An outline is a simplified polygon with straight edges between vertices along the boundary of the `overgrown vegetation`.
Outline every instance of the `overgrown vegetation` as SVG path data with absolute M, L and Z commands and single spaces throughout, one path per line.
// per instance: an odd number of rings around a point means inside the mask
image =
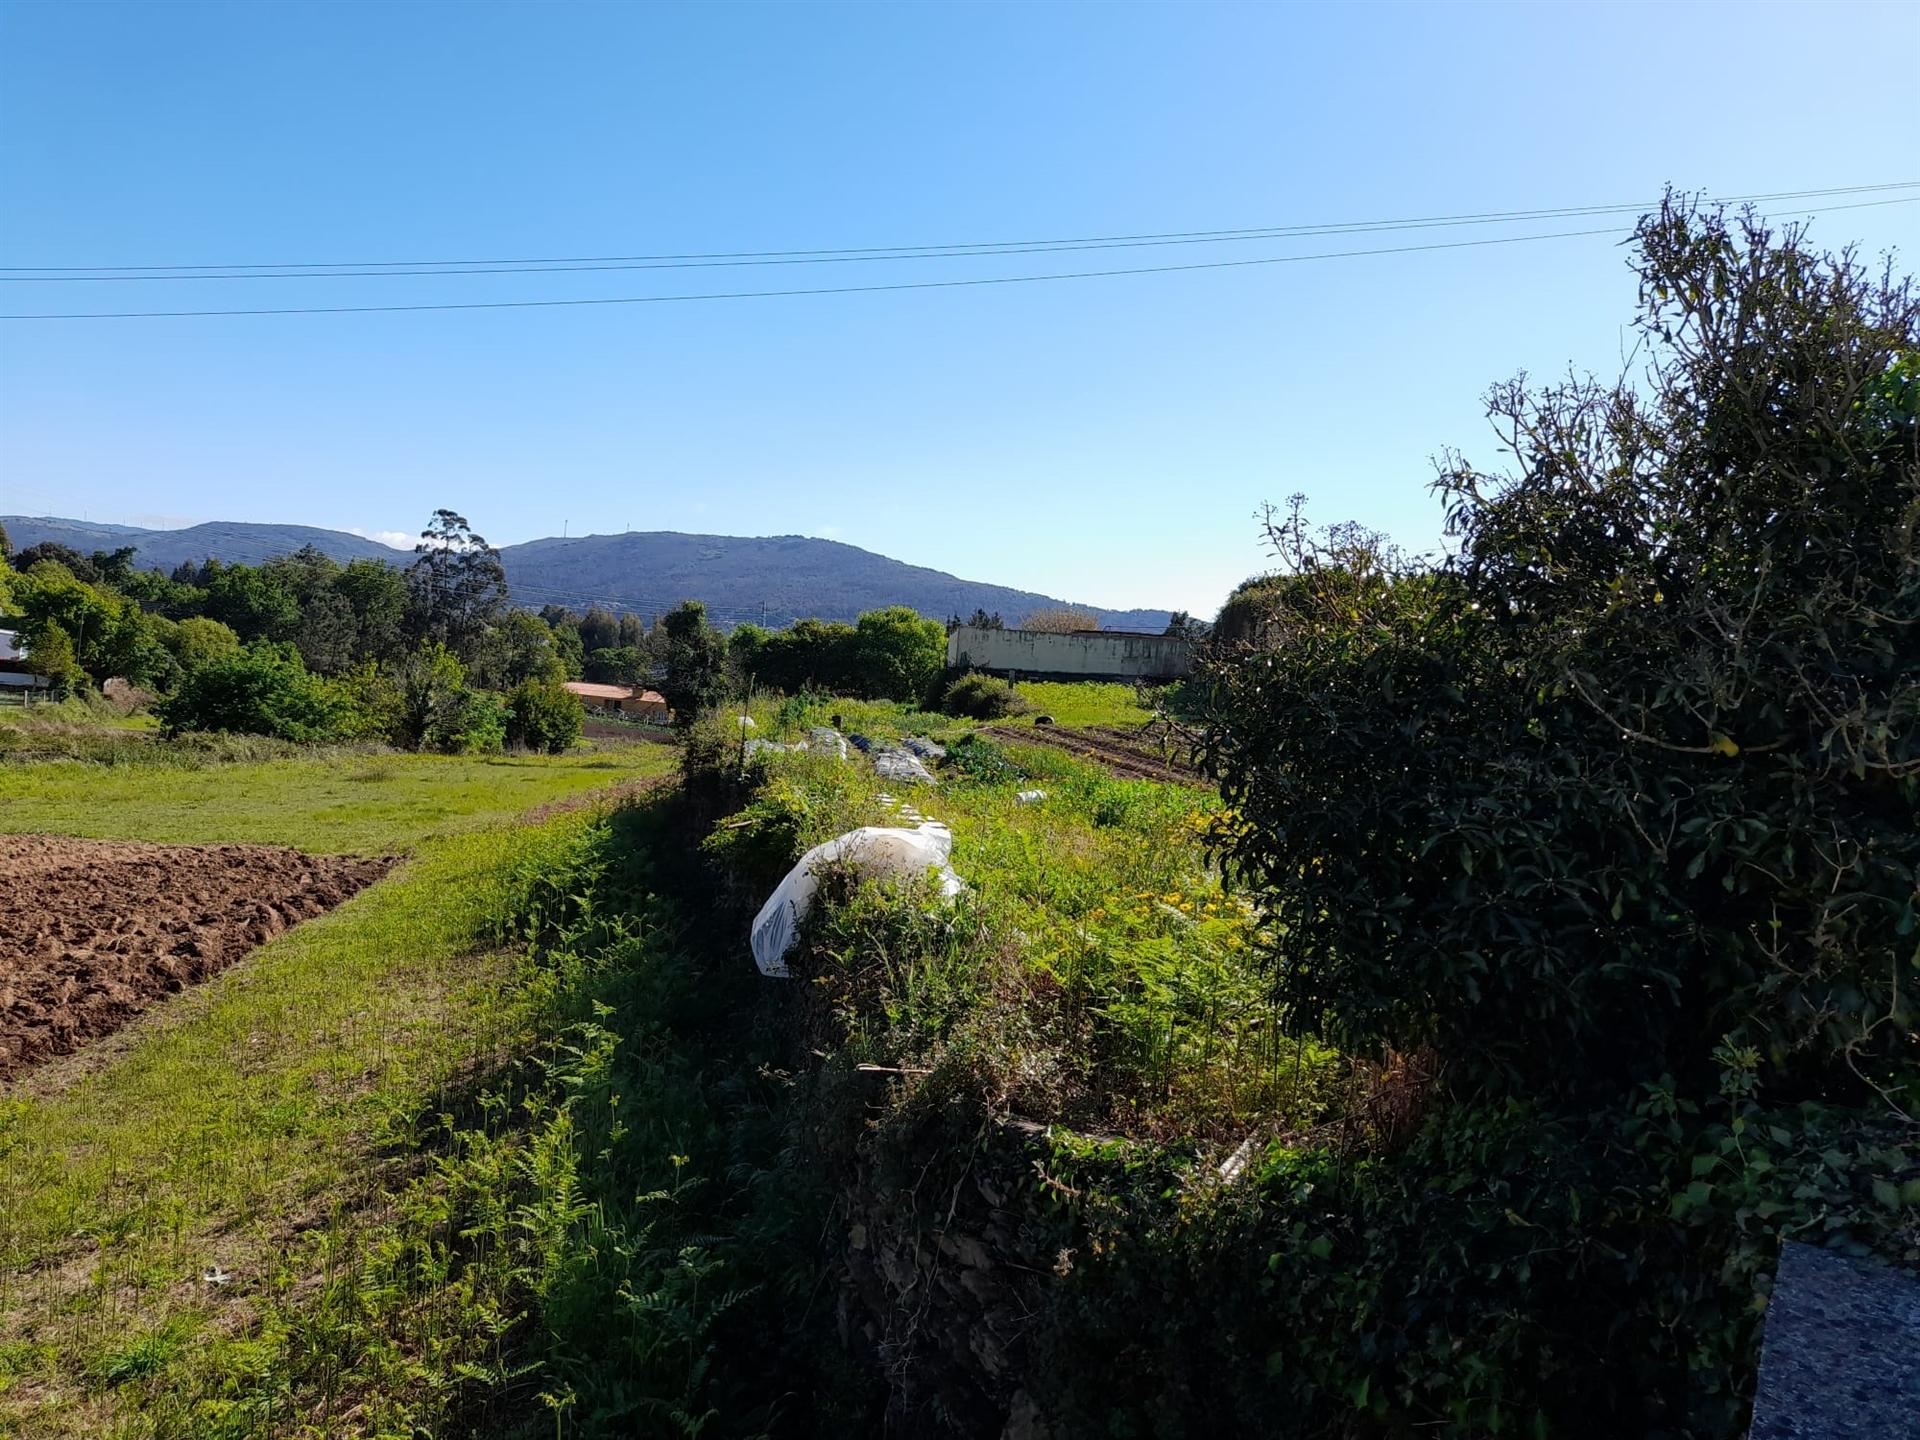
M 948 714 L 979 719 L 998 719 L 1028 707 L 1010 683 L 983 674 L 973 673 L 959 677 L 948 686 L 942 698 L 941 708 Z
M 803 619 L 785 630 L 769 631 L 752 624 L 737 626 L 730 639 L 734 662 L 750 685 L 793 693 L 805 691 L 914 702 L 928 700 L 945 664 L 945 628 L 898 605 L 861 615 L 856 625 Z
M 1409 565 L 1351 528 L 1317 541 L 1295 514 L 1270 526 L 1287 574 L 1242 594 L 1207 675 L 1214 709 L 1205 752 L 1234 810 L 1214 838 L 1235 877 L 1274 917 L 1265 952 L 1288 1024 L 1360 1055 L 1431 1070 L 1429 1118 L 1413 1144 L 1336 1177 L 1315 1176 L 1300 1246 L 1275 1248 L 1270 1299 L 1291 1324 L 1267 1364 L 1303 1415 L 1334 1425 L 1342 1394 L 1372 1423 L 1460 1432 L 1739 1434 L 1775 1249 L 1787 1235 L 1916 1261 L 1914 930 L 1920 831 L 1920 571 L 1916 305 L 1909 287 L 1756 226 L 1672 204 L 1640 226 L 1644 379 L 1496 390 L 1490 407 L 1517 469 L 1498 478 L 1452 459 L 1440 477 L 1459 554 L 1435 571 Z M 1340 1349 L 1338 1308 L 1380 1316 L 1375 1344 Z M 1268 1203 L 1307 1191 L 1291 1158 L 1268 1177 Z
M 1641 225 L 1646 375 L 1627 386 L 1503 387 L 1493 400 L 1515 473 L 1444 468 L 1456 556 L 1419 566 L 1353 526 L 1313 536 L 1296 510 L 1269 527 L 1284 572 L 1244 586 L 1211 634 L 1204 673 L 1178 695 L 1119 686 L 1019 686 L 1018 695 L 1065 727 L 1131 726 L 1199 706 L 1213 791 L 1127 779 L 935 709 L 935 636 L 910 616 L 720 637 L 692 605 L 632 645 L 665 675 L 686 730 L 680 792 L 644 809 L 562 822 L 444 882 L 458 902 L 425 944 L 511 940 L 517 954 L 445 1049 L 430 1082 L 352 1088 L 368 1049 L 348 1021 L 388 953 L 361 952 L 333 1009 L 274 1011 L 320 1058 L 292 1059 L 242 986 L 206 1004 L 269 1032 L 257 1082 L 232 1026 L 203 1054 L 158 1039 L 95 1082 L 116 1106 L 9 1111 L 17 1175 L 42 1186 L 4 1242 L 38 1265 L 85 1237 L 92 1287 L 59 1345 L 5 1334 L 0 1366 L 163 1434 L 917 1434 L 1732 1437 L 1743 1432 L 1777 1248 L 1789 1238 L 1920 1265 L 1915 986 L 1920 814 L 1920 312 L 1905 285 L 1677 202 Z M 243 1322 L 211 1334 L 208 1305 L 159 1302 L 183 1261 L 221 1265 L 174 1178 L 226 1173 L 172 1127 L 230 1123 L 244 1094 L 238 1205 L 265 1216 L 288 1175 L 344 1174 L 357 1154 L 394 1198 L 340 1207 L 261 1265 Z M 813 845 L 862 825 L 918 823 L 905 802 L 951 828 L 960 895 L 830 867 L 782 981 L 755 975 L 745 931 L 773 884 Z M 191 775 L 34 766 L 30 822 L 245 837 L 234 816 L 182 808 Z M 461 714 L 452 627 L 412 670 L 341 678 L 417 717 Z M 916 736 L 946 747 L 937 787 L 888 786 L 861 754 Z M 261 765 L 322 836 L 351 774 Z M 207 1089 L 156 1122 L 146 1078 L 169 1055 Z M 528 676 L 511 722 L 531 736 L 551 681 Z M 409 755 L 409 770 L 499 763 Z M 970 676 L 951 709 L 1004 687 Z M 860 743 L 798 745 L 825 724 Z M 85 1131 L 144 1138 L 117 1155 Z M 211 667 L 242 653 L 202 634 Z M 296 962 L 286 1004 L 319 972 Z

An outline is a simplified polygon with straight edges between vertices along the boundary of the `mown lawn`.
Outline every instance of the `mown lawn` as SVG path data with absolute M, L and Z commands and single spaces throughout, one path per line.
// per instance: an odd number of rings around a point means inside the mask
M 560 756 L 456 756 L 353 752 L 196 768 L 60 761 L 0 765 L 0 833 L 47 833 L 168 843 L 270 843 L 321 853 L 384 854 L 404 850 L 428 836 L 467 830 L 552 802 L 671 768 L 676 751 L 657 745 L 611 745 Z

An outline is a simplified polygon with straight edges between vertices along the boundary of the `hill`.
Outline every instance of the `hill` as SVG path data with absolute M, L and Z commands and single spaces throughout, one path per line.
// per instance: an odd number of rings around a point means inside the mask
M 863 611 L 901 603 L 935 619 L 969 615 L 977 608 L 999 613 L 1011 625 L 1035 609 L 1068 604 L 1056 597 L 962 578 L 834 541 L 796 536 L 742 537 L 656 532 L 537 539 L 500 550 L 514 600 L 531 607 L 558 603 L 577 609 L 592 605 L 653 616 L 690 597 L 706 601 L 715 620 L 726 626 L 750 620 L 780 627 L 807 616 L 849 621 Z M 178 530 L 158 530 L 47 517 L 0 516 L 17 550 L 51 539 L 85 553 L 133 545 L 142 568 L 171 569 L 183 561 L 209 559 L 252 564 L 311 544 L 341 562 L 368 557 L 404 565 L 408 555 L 357 535 L 300 525 L 210 522 Z M 1165 609 L 1111 610 L 1079 605 L 1097 612 L 1106 628 L 1159 631 L 1170 617 Z
M 524 603 L 609 604 L 654 615 L 691 596 L 706 601 L 718 622 L 729 625 L 751 620 L 781 627 L 803 616 L 849 621 L 863 611 L 900 603 L 939 620 L 985 608 L 1012 624 L 1033 610 L 1067 603 L 1047 595 L 961 578 L 931 568 L 911 565 L 841 542 L 796 536 L 738 537 L 660 532 L 632 532 L 616 535 L 540 539 L 502 549 L 512 593 Z M 1161 630 L 1168 621 L 1167 610 L 1101 610 L 1096 609 L 1107 628 Z
M 381 543 L 345 532 L 299 525 L 238 522 L 208 522 L 180 529 L 161 530 L 50 517 L 0 516 L 16 551 L 48 540 L 64 544 L 84 554 L 132 545 L 140 568 L 170 570 L 186 561 L 201 562 L 209 558 L 254 565 L 274 556 L 288 554 L 310 544 L 342 563 L 368 557 L 404 563 L 408 556 Z

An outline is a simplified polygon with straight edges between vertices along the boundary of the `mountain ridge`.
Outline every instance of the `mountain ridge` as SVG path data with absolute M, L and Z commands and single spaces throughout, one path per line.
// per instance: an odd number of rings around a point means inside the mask
M 845 542 L 796 535 L 747 537 L 672 531 L 631 531 L 610 535 L 544 537 L 500 548 L 512 599 L 522 605 L 562 604 L 578 610 L 593 605 L 651 617 L 690 597 L 705 601 L 716 622 L 728 626 L 750 621 L 781 627 L 803 617 L 848 621 L 864 611 L 900 603 L 938 620 L 984 608 L 1013 624 L 1036 609 L 1069 605 L 1097 613 L 1104 628 L 1161 631 L 1170 611 L 1150 608 L 1121 609 L 1087 605 L 904 562 Z M 299 525 L 216 521 L 170 531 L 52 517 L 0 516 L 16 551 L 49 539 L 83 552 L 134 545 L 139 567 L 169 570 L 187 560 L 254 564 L 310 543 L 341 562 L 367 557 L 406 565 L 410 554 L 348 532 Z

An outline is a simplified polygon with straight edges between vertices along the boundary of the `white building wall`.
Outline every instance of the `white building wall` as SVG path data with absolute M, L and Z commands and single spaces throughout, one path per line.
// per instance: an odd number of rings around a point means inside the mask
M 1186 675 L 1191 667 L 1191 642 L 1175 637 L 1092 631 L 1061 633 L 961 626 L 949 636 L 947 658 L 949 666 L 1030 677 L 1172 680 Z

